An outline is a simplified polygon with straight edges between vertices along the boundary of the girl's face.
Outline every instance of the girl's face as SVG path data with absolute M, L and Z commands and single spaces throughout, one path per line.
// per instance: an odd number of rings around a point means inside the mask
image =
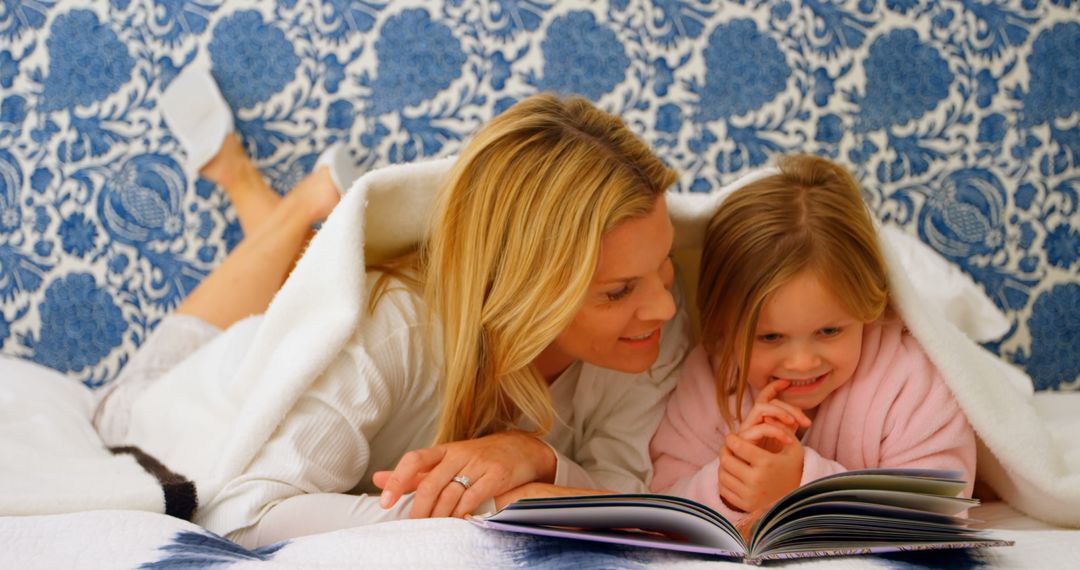
M 661 326 L 674 316 L 676 308 L 669 290 L 673 283 L 674 271 L 669 254 L 673 244 L 674 232 L 663 197 L 645 217 L 626 220 L 607 233 L 602 239 L 599 261 L 584 302 L 571 323 L 537 359 L 535 363 L 541 374 L 551 381 L 574 361 L 579 360 L 601 367 L 629 373 L 639 373 L 649 369 L 658 358 Z
M 754 335 L 747 379 L 751 387 L 760 392 L 770 382 L 783 379 L 790 380 L 792 384 L 780 394 L 779 399 L 804 410 L 814 409 L 828 396 L 851 379 L 859 362 L 864 324 L 846 311 L 813 271 L 804 270 L 771 294 L 763 305 Z

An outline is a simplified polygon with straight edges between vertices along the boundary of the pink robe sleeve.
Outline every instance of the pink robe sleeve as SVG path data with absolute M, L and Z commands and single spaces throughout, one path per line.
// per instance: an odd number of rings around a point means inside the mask
M 927 468 L 959 471 L 968 484 L 964 495 L 970 497 L 975 473 L 975 445 L 974 432 L 943 378 L 914 338 L 897 330 L 891 337 L 886 333 L 882 343 L 883 348 L 891 341 L 900 345 L 881 351 L 890 356 L 873 364 L 869 373 L 877 379 L 873 384 L 854 389 L 843 411 L 847 417 L 859 417 L 862 421 L 848 423 L 839 433 L 840 445 L 861 445 L 864 464 L 850 468 Z M 848 467 L 807 447 L 804 462 L 802 485 L 834 473 L 847 471 Z
M 719 455 L 724 437 L 728 432 L 717 406 L 716 390 L 711 368 L 704 349 L 700 346 L 692 351 L 682 369 L 678 383 L 650 445 L 650 453 L 654 468 L 650 489 L 654 492 L 674 495 L 691 499 L 711 507 L 734 523 L 747 515 L 743 512 L 730 509 L 720 500 L 718 479 Z

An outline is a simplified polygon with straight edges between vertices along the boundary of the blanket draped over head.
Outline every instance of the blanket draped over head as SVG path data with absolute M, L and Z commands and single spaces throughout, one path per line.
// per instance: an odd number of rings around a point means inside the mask
M 382 168 L 359 178 L 317 234 L 252 334 L 244 357 L 233 366 L 220 366 L 210 358 L 219 352 L 202 350 L 148 388 L 135 404 L 127 445 L 144 451 L 169 471 L 194 483 L 199 506 L 211 504 L 225 485 L 240 475 L 304 391 L 334 359 L 366 314 L 365 265 L 402 253 L 425 237 L 436 189 L 452 164 L 452 158 Z M 894 303 L 905 323 L 940 370 L 980 439 L 978 474 L 1005 500 L 1028 515 L 1059 525 L 1080 527 L 1080 454 L 1057 443 L 1035 410 L 1031 380 L 970 340 L 939 311 L 928 310 L 888 243 L 883 242 Z M 44 421 L 0 422 L 0 488 L 17 492 L 0 492 L 0 515 L 45 514 L 105 508 L 123 508 L 166 512 L 160 478 L 147 477 L 131 454 L 110 454 L 98 443 L 50 434 L 47 413 Z M 770 170 L 743 178 L 713 195 L 669 194 L 668 205 L 676 230 L 676 248 L 700 248 L 706 222 L 729 192 Z M 0 380 L 0 417 L 12 418 L 35 383 Z M 30 408 L 59 407 L 62 402 L 36 402 Z M 26 457 L 27 461 L 8 463 L 11 457 Z

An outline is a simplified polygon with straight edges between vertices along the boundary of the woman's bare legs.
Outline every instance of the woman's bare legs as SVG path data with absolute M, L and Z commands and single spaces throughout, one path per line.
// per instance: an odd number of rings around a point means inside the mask
M 327 167 L 321 167 L 306 177 L 292 190 L 283 197 L 277 195 L 247 157 L 239 140 L 230 133 L 218 154 L 200 172 L 204 177 L 221 185 L 236 207 L 245 237 L 217 268 L 213 270 L 177 308 L 176 313 L 192 315 L 223 329 L 243 318 L 264 312 L 282 284 L 311 235 L 311 225 L 328 216 L 340 198 Z
M 240 140 L 235 134 L 230 132 L 226 136 L 217 154 L 199 170 L 201 176 L 221 186 L 237 211 L 240 224 L 245 236 L 250 236 L 267 220 L 274 209 L 283 199 L 266 181 L 246 153 Z

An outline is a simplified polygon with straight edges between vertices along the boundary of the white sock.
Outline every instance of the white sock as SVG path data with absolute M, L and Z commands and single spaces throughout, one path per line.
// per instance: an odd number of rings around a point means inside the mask
M 218 153 L 226 134 L 233 131 L 233 119 L 229 108 L 209 71 L 189 67 L 180 72 L 164 91 L 159 102 L 165 120 L 170 130 L 182 145 L 187 155 L 187 165 L 190 171 L 196 172 Z

